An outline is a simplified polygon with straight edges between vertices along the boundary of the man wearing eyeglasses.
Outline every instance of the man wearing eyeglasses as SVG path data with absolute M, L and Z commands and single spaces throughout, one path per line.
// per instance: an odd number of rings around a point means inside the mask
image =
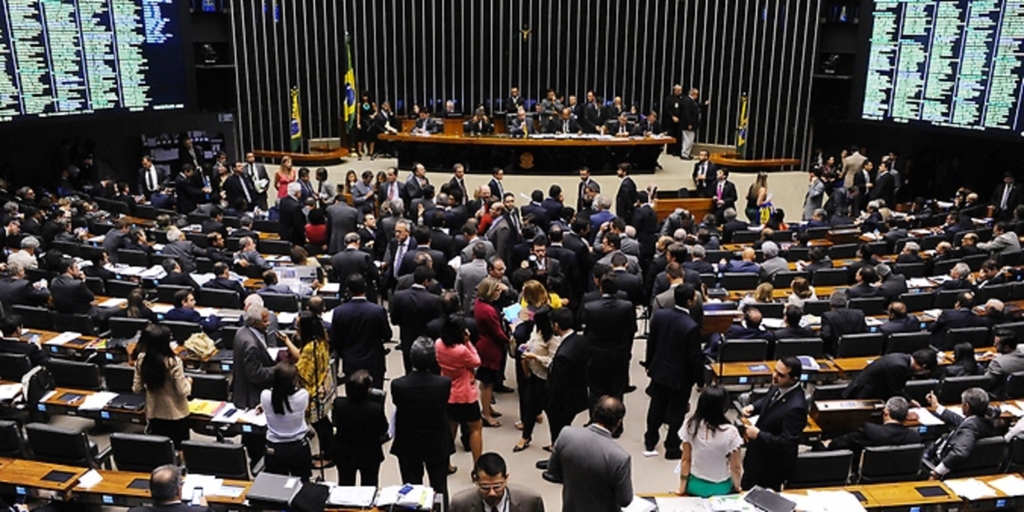
M 544 504 L 540 495 L 528 488 L 509 484 L 506 462 L 499 454 L 491 452 L 482 454 L 477 461 L 472 476 L 477 488 L 462 490 L 452 498 L 450 510 L 454 512 L 545 512 Z

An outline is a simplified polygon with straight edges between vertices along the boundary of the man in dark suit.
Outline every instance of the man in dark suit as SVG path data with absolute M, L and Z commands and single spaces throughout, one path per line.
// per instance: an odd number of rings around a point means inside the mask
M 895 208 L 895 195 L 896 185 L 895 176 L 889 172 L 888 166 L 886 162 L 881 162 L 878 167 L 878 173 L 868 195 L 869 200 L 882 199 L 885 203 L 886 207 Z
M 590 171 L 588 167 L 581 167 L 579 170 L 579 175 L 580 181 L 578 187 L 578 193 L 576 209 L 578 213 L 585 208 L 583 202 L 587 194 L 587 189 L 590 189 L 597 193 L 601 192 L 600 184 L 591 178 Z
M 384 256 L 382 270 L 385 272 L 383 282 L 384 287 L 389 290 L 393 289 L 401 273 L 400 273 L 405 254 L 414 251 L 417 246 L 416 241 L 410 237 L 410 229 L 408 220 L 402 219 L 395 224 L 394 231 L 394 238 L 388 241 Z
M 776 330 L 771 332 L 772 340 L 789 339 L 799 339 L 815 338 L 819 337 L 811 329 L 800 326 L 800 321 L 804 313 L 803 309 L 799 306 L 790 304 L 785 307 L 784 314 L 785 327 Z
M 251 306 L 246 310 L 245 325 L 236 332 L 233 343 L 233 359 L 234 363 L 232 389 L 232 402 L 239 409 L 250 409 L 260 404 L 260 394 L 263 389 L 269 389 L 273 383 L 275 362 L 266 350 L 275 343 L 268 338 L 267 327 L 270 320 L 270 313 L 263 306 Z M 242 444 L 246 446 L 251 466 L 264 457 L 266 450 L 265 433 L 242 434 Z
M 800 380 L 802 373 L 802 364 L 796 357 L 788 356 L 776 362 L 772 376 L 772 385 L 765 396 L 742 409 L 742 416 L 759 415 L 756 423 L 745 427 L 744 434 L 747 441 L 747 449 L 743 463 L 742 489 L 748 490 L 757 485 L 778 491 L 791 474 L 796 464 L 798 444 L 807 420 L 808 406 Z
M 691 88 L 687 97 L 682 100 L 681 133 L 682 139 L 680 151 L 680 157 L 685 160 L 692 159 L 691 153 L 693 145 L 695 141 L 695 132 L 700 128 L 700 124 L 702 120 L 702 113 L 701 106 L 698 102 L 698 97 L 699 91 L 695 88 Z
M 591 347 L 590 360 L 588 366 L 588 383 L 592 400 L 605 395 L 621 399 L 628 383 L 628 374 L 634 335 L 636 331 L 636 312 L 632 303 L 615 297 L 618 290 L 618 281 L 614 275 L 610 273 L 603 276 L 600 281 L 601 299 L 584 303 L 580 311 L 581 321 L 585 325 L 584 334 Z
M 871 266 L 863 266 L 857 271 L 856 278 L 856 284 L 845 291 L 848 298 L 852 298 L 873 297 L 877 295 L 878 290 L 874 285 L 878 278 L 875 268 Z
M 416 267 L 415 258 L 420 253 L 427 253 L 430 257 L 434 268 L 439 280 L 447 289 L 454 285 L 454 270 L 447 264 L 448 259 L 444 253 L 431 247 L 432 239 L 430 227 L 422 226 L 416 226 L 413 230 L 413 238 L 416 243 L 414 249 L 406 253 L 401 263 L 400 269 L 398 273 L 399 276 L 411 274 Z
M 367 283 L 362 274 L 355 273 L 349 276 L 343 283 L 351 296 L 350 300 L 335 308 L 332 315 L 332 326 L 345 326 L 331 330 L 331 347 L 342 361 L 342 374 L 351 375 L 360 370 L 367 370 L 373 379 L 373 385 L 379 389 L 383 388 L 385 369 L 385 355 L 384 344 L 390 341 L 392 332 L 385 309 L 377 304 L 367 300 Z
M 821 320 L 821 336 L 824 342 L 824 353 L 831 355 L 835 355 L 839 337 L 845 334 L 854 334 L 867 332 L 864 311 L 847 308 L 848 304 L 846 293 L 838 289 L 829 296 L 830 310 L 823 314 Z
M 237 162 L 233 169 L 233 173 L 224 181 L 223 190 L 228 205 L 237 205 L 239 200 L 244 200 L 250 210 L 256 205 L 255 201 L 257 196 L 254 184 L 248 176 L 244 174 L 244 168 L 241 162 Z
M 581 126 L 584 132 L 589 133 L 603 133 L 606 119 L 606 112 L 598 98 L 593 91 L 587 91 L 587 103 L 584 109 L 584 115 L 581 121 Z
M 494 126 L 482 110 L 478 110 L 472 117 L 463 123 L 463 132 L 467 135 L 479 135 L 494 134 Z
M 616 175 L 621 179 L 620 186 L 617 192 L 616 199 L 616 215 L 627 222 L 633 220 L 633 212 L 637 199 L 637 187 L 635 182 L 629 175 L 632 166 L 628 163 L 622 163 L 617 166 Z
M 0 339 L 0 353 L 16 354 L 28 356 L 30 363 L 34 366 L 44 365 L 49 362 L 50 357 L 49 353 L 43 350 L 38 342 L 24 342 L 21 340 L 23 325 L 23 320 L 21 316 L 16 314 L 8 314 L 0 322 L 0 331 L 2 331 L 3 339 Z
M 729 170 L 722 168 L 716 169 L 716 182 L 708 186 L 708 192 L 712 198 L 715 214 L 719 222 L 723 221 L 725 211 L 730 208 L 735 209 L 735 204 L 738 197 L 736 186 L 728 180 Z
M 703 388 L 704 382 L 700 327 L 690 315 L 689 310 L 694 304 L 695 290 L 691 284 L 679 284 L 674 289 L 675 307 L 654 312 L 651 322 L 645 357 L 646 372 L 651 380 L 646 392 L 650 398 L 647 414 L 647 429 L 644 435 L 645 454 L 655 451 L 659 438 L 659 431 L 663 423 L 669 425 L 665 441 L 665 459 L 674 460 L 681 458 L 681 443 L 678 434 L 689 406 L 691 388 L 695 385 L 699 388 Z
M 979 440 L 999 435 L 993 419 L 989 417 L 990 399 L 988 395 L 983 389 L 975 387 L 965 390 L 961 396 L 961 412 L 958 414 L 944 407 L 932 392 L 927 396 L 930 408 L 934 409 L 939 418 L 950 427 L 950 432 L 936 442 L 934 451 L 926 453 L 924 463 L 930 470 L 930 479 L 941 479 L 949 473 L 958 469 L 968 458 Z
M 345 249 L 337 253 L 330 259 L 336 281 L 343 284 L 340 293 L 344 296 L 349 277 L 355 275 L 361 275 L 364 279 L 364 285 L 369 301 L 375 303 L 377 297 L 375 284 L 379 278 L 377 269 L 368 253 L 360 250 L 360 235 L 351 232 L 344 235 Z M 374 374 L 375 383 L 379 383 Z
M 658 115 L 656 111 L 650 111 L 646 118 L 640 120 L 634 127 L 632 135 L 635 136 L 642 136 L 644 137 L 662 135 L 664 132 L 661 125 L 658 120 Z
M 953 328 L 976 327 L 987 326 L 985 319 L 973 313 L 974 297 L 972 292 L 965 291 L 958 294 L 956 302 L 953 309 L 944 309 L 931 327 L 931 346 L 944 350 L 952 350 L 956 342 L 955 338 L 947 340 L 946 331 Z
M 683 103 L 684 102 L 682 85 L 677 84 L 673 86 L 672 93 L 664 99 L 661 105 L 662 112 L 667 134 L 675 139 L 675 142 L 667 146 L 666 150 L 669 155 L 675 156 L 679 156 L 682 138 L 681 128 L 682 128 Z
M 562 211 L 564 207 L 564 200 L 562 188 L 556 184 L 552 184 L 549 188 L 548 197 L 543 199 L 541 205 L 545 210 L 550 221 L 560 221 L 562 216 Z
M 611 117 L 606 120 L 606 133 L 619 138 L 627 138 L 632 135 L 635 128 L 629 121 L 626 113 L 621 113 L 614 117 Z M 615 115 L 611 111 L 610 114 Z
M 559 117 L 555 119 L 552 119 L 548 126 L 548 132 L 551 133 L 568 135 L 573 134 L 578 134 L 582 133 L 582 129 L 578 121 L 572 115 L 571 109 L 565 107 L 560 113 Z
M 519 512 L 545 512 L 543 500 L 537 492 L 529 488 L 508 483 L 508 470 L 504 459 L 496 453 L 490 452 L 481 455 L 475 464 L 472 477 L 476 487 L 463 490 L 452 497 L 449 509 L 452 512 L 491 512 L 502 509 Z
M 1016 187 L 1014 176 L 1011 171 L 1007 171 L 1004 175 L 1003 182 L 998 185 L 995 189 L 989 204 L 994 208 L 994 216 L 999 220 L 1010 220 L 1016 207 L 1021 201 L 1021 187 Z
M 499 167 L 492 168 L 492 177 L 488 184 L 488 188 L 490 189 L 491 197 L 501 199 L 504 195 L 505 191 L 502 184 L 504 173 L 503 169 Z
M 394 439 L 389 453 L 398 457 L 402 481 L 411 484 L 422 484 L 425 467 L 430 485 L 436 492 L 447 494 L 448 455 L 453 452 L 453 440 L 447 412 L 451 385 L 451 379 L 431 373 L 431 368 L 436 365 L 433 340 L 422 336 L 409 348 L 412 372 L 396 379 L 391 384 L 392 401 L 395 407 L 394 424 Z
M 49 287 L 53 300 L 53 306 L 56 312 L 63 314 L 87 314 L 95 318 L 99 310 L 91 305 L 96 297 L 86 284 L 82 273 L 75 262 L 71 258 L 66 258 L 60 262 L 58 270 L 60 274 L 52 279 Z
M 887 336 L 894 333 L 907 332 L 917 332 L 921 330 L 921 325 L 920 321 L 916 316 L 908 314 L 906 305 L 903 302 L 895 301 L 888 305 L 888 320 L 879 327 L 879 331 Z
M 458 190 L 461 194 L 461 201 L 458 202 L 459 205 L 465 205 L 469 197 L 469 192 L 464 180 L 465 172 L 464 166 L 460 163 L 456 163 L 453 167 L 453 176 L 449 181 L 450 190 Z
M 203 188 L 201 179 L 197 183 L 197 172 L 194 166 L 190 164 L 185 164 L 182 168 L 180 173 L 174 178 L 174 186 L 177 199 L 177 208 L 179 213 L 187 214 L 193 212 L 197 208 L 199 204 L 205 201 L 206 193 Z
M 5 308 L 10 308 L 13 304 L 36 306 L 45 305 L 51 295 L 45 286 L 37 286 L 26 279 L 25 268 L 18 262 L 9 262 L 7 266 L 7 276 L 0 280 L 0 303 Z
M 142 166 L 137 173 L 137 192 L 148 200 L 154 193 L 162 189 L 164 184 L 168 178 L 167 174 L 162 170 L 157 168 L 152 161 L 152 158 L 148 155 L 142 156 Z
M 182 489 L 183 485 L 181 469 L 172 463 L 155 468 L 152 472 L 149 483 L 150 498 L 154 505 L 142 505 L 131 508 L 128 512 L 213 512 L 212 508 L 208 507 L 205 495 L 200 498 L 200 505 L 191 505 L 183 503 Z
M 930 348 L 916 350 L 913 354 L 893 353 L 887 354 L 877 359 L 854 378 L 843 392 L 843 399 L 876 399 L 885 400 L 894 396 L 902 396 L 909 400 L 905 392 L 905 384 L 913 375 L 925 375 L 931 372 L 937 365 L 935 350 Z M 912 405 L 916 407 L 918 403 L 911 401 Z
M 429 321 L 443 315 L 442 307 L 440 298 L 427 290 L 426 285 L 434 276 L 434 271 L 428 266 L 418 266 L 413 273 L 414 283 L 410 288 L 396 292 L 390 302 L 391 312 L 391 324 L 399 327 L 403 362 L 406 374 L 412 371 L 413 366 L 410 357 L 410 347 L 417 338 L 426 334 L 426 326 Z
M 907 418 L 909 404 L 906 399 L 900 396 L 893 396 L 886 401 L 882 417 L 883 421 L 882 425 L 872 422 L 863 423 L 857 431 L 848 433 L 833 439 L 829 445 L 829 450 L 839 450 L 846 449 L 854 451 L 856 457 L 865 447 L 886 446 L 893 446 L 920 443 L 921 439 L 919 433 L 913 428 L 904 427 L 903 422 Z
M 544 198 L 543 192 L 538 189 L 531 192 L 531 202 L 521 207 L 521 213 L 522 217 L 532 216 L 534 220 L 534 224 L 541 230 L 546 232 L 549 226 L 551 218 L 548 213 L 547 209 L 544 208 L 542 202 Z
M 305 244 L 305 225 L 306 219 L 302 209 L 303 205 L 299 198 L 301 194 L 301 187 L 298 183 L 294 182 L 288 185 L 288 194 L 278 202 L 279 211 L 280 239 L 301 246 Z
M 210 211 L 210 216 L 201 223 L 201 232 L 207 234 L 215 232 L 220 233 L 225 239 L 228 235 L 227 228 L 223 222 L 224 214 L 220 208 L 215 206 Z
M 717 175 L 717 165 L 709 160 L 709 153 L 705 150 L 701 150 L 698 154 L 698 159 L 692 173 L 692 178 L 694 182 L 695 190 L 700 197 L 710 197 L 715 192 L 712 192 L 713 186 L 709 187 L 709 185 L 714 185 Z
M 571 311 L 567 308 L 559 308 L 551 313 L 553 332 L 562 338 L 549 368 L 548 387 L 553 390 L 561 390 L 550 394 L 547 411 L 552 445 L 556 441 L 563 428 L 572 424 L 575 417 L 581 412 L 587 410 L 589 402 L 587 383 L 587 367 L 590 347 L 586 339 L 573 330 L 574 322 Z
M 643 304 L 645 301 L 645 291 L 643 287 L 643 281 L 641 277 L 637 275 L 630 274 L 627 269 L 629 261 L 624 253 L 618 252 L 612 255 L 611 262 L 611 273 L 615 276 L 619 291 L 625 292 L 634 306 Z
M 514 113 L 519 109 L 524 107 L 524 100 L 519 91 L 518 87 L 512 87 L 510 90 L 510 96 L 506 100 L 504 106 L 504 110 L 509 113 Z
M 330 226 L 329 235 L 328 252 L 333 254 L 343 250 L 348 245 L 344 240 L 347 234 L 355 232 L 360 219 L 360 215 L 359 210 L 347 204 L 344 200 L 340 200 L 331 205 L 326 208 L 326 213 L 328 217 Z
M 1006 283 L 1007 281 L 1005 276 L 995 259 L 990 259 L 983 262 L 978 275 L 974 280 L 974 287 L 975 291 L 983 289 L 987 287 Z
M 238 294 L 240 300 L 244 300 L 248 293 L 239 281 L 235 280 L 230 277 L 230 270 L 228 264 L 219 262 L 213 265 L 212 270 L 215 278 L 203 284 L 203 288 L 233 291 Z
M 885 263 L 880 263 L 875 266 L 875 271 L 880 281 L 877 288 L 877 296 L 885 297 L 887 301 L 894 301 L 902 294 L 908 291 L 906 277 L 900 274 L 894 274 L 890 266 Z

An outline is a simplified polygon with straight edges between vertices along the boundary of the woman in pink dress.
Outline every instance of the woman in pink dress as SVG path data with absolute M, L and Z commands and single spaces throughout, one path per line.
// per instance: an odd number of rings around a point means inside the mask
M 275 174 L 274 179 L 274 184 L 277 190 L 277 195 L 278 201 L 287 195 L 287 188 L 290 183 L 296 180 L 296 172 L 292 165 L 292 161 L 291 157 L 285 156 L 282 160 L 281 165 Z
M 457 314 L 448 317 L 442 330 L 441 338 L 435 342 L 435 354 L 442 376 L 450 378 L 452 382 L 448 404 L 448 413 L 453 439 L 460 424 L 467 424 L 470 449 L 475 463 L 482 453 L 482 420 L 475 374 L 481 363 L 480 357 L 475 347 L 469 341 L 469 332 L 462 316 Z

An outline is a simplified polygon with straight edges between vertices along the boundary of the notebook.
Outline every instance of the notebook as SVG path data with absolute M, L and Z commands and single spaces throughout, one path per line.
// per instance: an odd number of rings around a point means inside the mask
M 301 488 L 302 484 L 299 478 L 262 472 L 256 477 L 247 494 L 247 499 L 251 502 L 256 502 L 273 504 L 288 505 Z

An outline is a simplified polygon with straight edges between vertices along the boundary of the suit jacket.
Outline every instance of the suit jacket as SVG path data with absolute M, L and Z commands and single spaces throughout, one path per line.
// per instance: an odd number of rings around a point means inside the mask
M 350 375 L 361 369 L 367 370 L 374 379 L 374 387 L 382 388 L 385 369 L 385 359 L 384 344 L 390 341 L 392 332 L 385 309 L 381 306 L 365 299 L 355 298 L 333 309 L 332 326 L 344 326 L 344 328 L 335 328 L 331 330 L 331 346 L 342 361 L 342 373 Z
M 154 165 L 157 177 L 156 187 L 151 187 L 147 177 L 147 168 L 140 168 L 137 172 L 137 190 L 139 194 L 144 196 L 148 199 L 155 191 L 159 190 L 168 179 L 169 178 L 166 172 Z
M 945 334 L 948 329 L 955 328 L 987 326 L 985 320 L 968 309 L 947 309 L 942 311 L 939 317 L 932 326 L 931 345 L 942 350 L 951 350 L 955 344 L 956 340 L 945 340 Z
M 626 221 L 631 221 L 633 218 L 633 212 L 637 197 L 637 187 L 635 182 L 631 177 L 627 176 L 622 179 L 616 197 L 616 215 Z
M 494 134 L 494 126 L 491 122 L 482 120 L 474 122 L 471 118 L 463 123 L 463 130 L 465 134 L 475 135 L 484 134 Z
M 633 488 L 631 478 L 631 456 L 613 440 L 609 432 L 595 424 L 585 427 L 565 427 L 556 441 L 548 463 L 547 474 L 555 481 L 563 482 L 562 499 L 564 512 L 619 512 L 620 508 L 627 506 L 633 500 Z
M 50 292 L 46 289 L 37 289 L 27 279 L 17 279 L 10 277 L 0 278 L 0 302 L 5 308 L 9 308 L 15 304 L 37 306 L 44 305 L 50 297 Z
M 546 209 L 540 204 L 531 202 L 521 207 L 521 214 L 524 219 L 528 215 L 532 215 L 534 218 L 534 223 L 539 227 L 546 232 L 550 223 L 550 217 Z
M 177 200 L 178 213 L 192 213 L 198 206 L 198 204 L 204 201 L 206 196 L 202 189 L 202 184 L 201 180 L 197 185 L 195 178 L 199 175 L 194 173 L 192 179 L 183 174 L 179 174 L 175 177 L 174 184 Z
M 502 181 L 492 178 L 488 183 L 492 198 L 502 198 L 505 191 L 501 182 Z
M 337 397 L 333 403 L 333 414 L 335 430 L 333 460 L 348 460 L 358 466 L 370 463 L 379 463 L 385 459 L 381 441 L 388 433 L 389 423 L 384 411 L 383 399 L 370 398 L 366 400 L 353 400 L 346 397 Z M 375 386 L 381 384 L 374 381 Z
M 579 122 L 575 118 L 571 118 L 566 121 L 559 118 L 555 118 L 549 121 L 547 128 L 548 133 L 576 134 L 581 132 L 582 128 Z
M 887 423 L 883 424 L 871 423 L 864 423 L 857 431 L 851 432 L 835 438 L 829 445 L 829 450 L 835 450 L 848 449 L 858 453 L 866 447 L 891 446 L 921 443 L 921 437 L 915 429 L 908 428 L 898 423 Z
M 1021 251 L 1021 246 L 1017 234 L 1011 230 L 996 237 L 989 242 L 979 243 L 978 247 L 983 250 L 992 252 L 993 257 L 1002 254 L 1006 254 Z
M 268 389 L 273 385 L 274 363 L 264 345 L 250 327 L 240 327 L 235 335 L 233 350 L 234 361 L 233 382 L 232 388 L 233 392 L 232 401 L 236 407 L 245 408 L 252 408 L 260 403 L 260 394 L 263 389 Z
M 635 124 L 632 134 L 634 136 L 643 136 L 649 133 L 653 135 L 659 135 L 665 133 L 659 121 L 651 122 L 646 118 Z
M 771 386 L 766 395 L 754 403 L 754 414 L 759 416 L 755 425 L 760 431 L 757 438 L 749 441 L 744 459 L 744 481 L 776 489 L 790 477 L 796 464 L 798 442 L 807 421 L 808 406 L 802 385 L 797 387 L 774 401 L 769 400 L 778 388 Z
M 91 302 L 96 298 L 83 280 L 76 279 L 65 274 L 61 274 L 53 279 L 49 287 L 53 300 L 53 307 L 58 313 L 69 314 L 89 314 L 92 308 Z
M 389 265 L 385 270 L 384 285 L 390 288 L 394 284 L 396 269 L 401 270 L 402 260 L 397 260 L 399 249 L 398 239 L 392 238 L 388 242 L 383 261 Z M 415 251 L 417 245 L 415 241 L 412 237 L 408 237 L 406 241 L 406 252 Z
M 232 173 L 224 182 L 223 189 L 227 203 L 232 206 L 240 199 L 247 199 L 250 210 L 253 206 L 255 201 L 257 201 L 257 195 L 254 185 L 249 177 Z M 248 200 L 245 192 L 248 191 Z
M 696 163 L 692 172 L 692 178 L 697 188 L 698 194 L 703 197 L 709 197 L 715 194 L 716 190 L 715 187 L 716 183 L 717 165 L 709 160 Z M 700 177 L 703 177 L 703 187 L 701 183 Z
M 557 349 L 549 368 L 548 385 L 549 389 L 562 391 L 549 394 L 548 410 L 558 412 L 564 417 L 571 417 L 589 408 L 589 401 L 586 374 L 590 348 L 586 339 L 578 333 L 573 332 L 562 340 Z
M 843 392 L 843 399 L 873 399 L 886 400 L 894 396 L 902 396 L 906 399 L 905 387 L 906 383 L 911 377 L 911 358 L 910 354 L 890 353 L 877 359 L 854 378 Z
M 838 340 L 843 334 L 854 334 L 867 332 L 864 312 L 860 310 L 844 308 L 828 311 L 822 315 L 821 324 L 821 336 L 824 341 L 824 352 L 834 356 Z
M 933 460 L 936 464 L 940 461 L 947 469 L 954 470 L 968 459 L 977 441 L 982 439 L 999 435 L 992 419 L 975 415 L 964 417 L 947 409 L 943 410 L 939 417 L 946 423 L 954 427 L 953 431 L 944 438 L 937 441 L 937 451 Z
M 739 219 L 725 222 L 722 228 L 722 241 L 725 243 L 731 243 L 734 233 L 738 231 L 744 231 L 749 229 L 749 224 Z
M 306 219 L 302 210 L 303 206 L 299 200 L 291 196 L 286 196 L 280 200 L 278 204 L 279 212 L 279 221 L 280 229 L 279 233 L 281 240 L 288 241 L 295 245 L 305 245 L 305 225 Z
M 600 106 L 593 103 L 587 103 L 584 109 L 584 115 L 581 121 L 581 125 L 584 132 L 589 133 L 597 133 L 599 127 L 604 125 L 606 117 L 606 110 Z
M 240 300 L 244 299 L 248 294 L 248 293 L 239 281 L 233 279 L 218 277 L 207 282 L 203 286 L 203 288 L 215 289 L 233 291 L 237 293 Z
M 890 274 L 890 276 L 880 283 L 877 289 L 877 295 L 885 297 L 890 302 L 897 299 L 902 293 L 906 293 L 908 289 L 905 276 L 897 274 Z
M 28 356 L 30 361 L 33 366 L 45 365 L 50 360 L 50 355 L 36 344 L 23 342 L 19 339 L 3 338 L 0 341 L 0 353 L 19 354 Z
M 700 327 L 687 310 L 677 307 L 655 311 L 650 324 L 650 333 L 647 344 L 645 360 L 647 365 L 647 372 L 651 380 L 672 389 L 688 392 L 693 385 L 702 386 L 704 382 L 704 374 Z
M 474 260 L 460 266 L 456 278 L 454 288 L 455 292 L 459 295 L 464 313 L 471 316 L 476 297 L 476 288 L 481 281 L 487 277 L 487 266 L 484 260 Z
M 643 287 L 643 280 L 639 276 L 631 274 L 624 270 L 612 270 L 618 280 L 619 289 L 627 294 L 630 302 L 634 305 L 639 305 L 645 302 L 645 293 Z
M 366 252 L 353 248 L 347 248 L 337 253 L 331 258 L 331 263 L 334 273 L 335 280 L 341 284 L 340 290 L 343 295 L 347 288 L 347 279 L 354 274 L 362 274 L 367 282 L 367 297 L 372 302 L 376 302 L 376 284 L 379 278 L 377 267 L 373 264 L 372 257 Z
M 847 297 L 852 298 L 873 297 L 879 294 L 878 293 L 879 289 L 864 283 L 859 283 L 846 290 Z
M 1016 207 L 1021 201 L 1021 197 L 1022 189 L 1020 184 L 1015 183 L 1011 185 L 1011 189 L 1007 199 L 1007 205 L 1006 209 L 1002 209 L 1002 200 L 1006 186 L 1005 182 L 998 184 L 993 193 L 990 203 L 994 208 L 996 216 L 1007 218 L 1012 215 L 1012 213 Z
M 879 331 L 886 335 L 905 332 L 915 332 L 920 331 L 920 321 L 915 315 L 908 315 L 907 317 L 900 319 L 890 320 L 879 326 Z
M 345 250 L 345 245 L 343 239 L 346 234 L 352 232 L 356 232 L 361 215 L 357 209 L 343 202 L 339 202 L 327 207 L 326 212 L 329 219 L 329 238 L 328 251 L 333 254 Z
M 584 303 L 580 312 L 582 321 L 586 326 L 584 334 L 591 348 L 589 365 L 594 368 L 611 368 L 627 365 L 631 358 L 631 351 L 636 330 L 636 313 L 633 304 L 625 300 L 603 295 L 599 300 Z
M 418 337 L 426 334 L 426 324 L 431 320 L 443 315 L 442 305 L 439 297 L 431 293 L 422 287 L 414 285 L 410 288 L 396 292 L 390 301 L 391 313 L 391 324 L 399 327 L 402 350 L 407 350 Z
M 508 484 L 505 489 L 509 496 L 508 501 L 509 505 L 508 512 L 545 512 L 544 504 L 541 496 L 531 489 L 513 484 Z M 477 488 L 473 487 L 459 492 L 452 497 L 449 512 L 492 512 L 485 508 Z
M 791 327 L 784 327 L 770 332 L 771 338 L 775 340 L 788 339 L 800 339 L 817 338 L 818 336 L 815 332 L 807 328 L 796 326 Z
M 394 428 L 395 436 L 389 453 L 401 458 L 406 457 L 415 461 L 434 462 L 447 460 L 454 447 L 447 412 L 451 383 L 449 378 L 421 371 L 415 371 L 391 382 L 392 401 L 395 407 L 394 420 Z

